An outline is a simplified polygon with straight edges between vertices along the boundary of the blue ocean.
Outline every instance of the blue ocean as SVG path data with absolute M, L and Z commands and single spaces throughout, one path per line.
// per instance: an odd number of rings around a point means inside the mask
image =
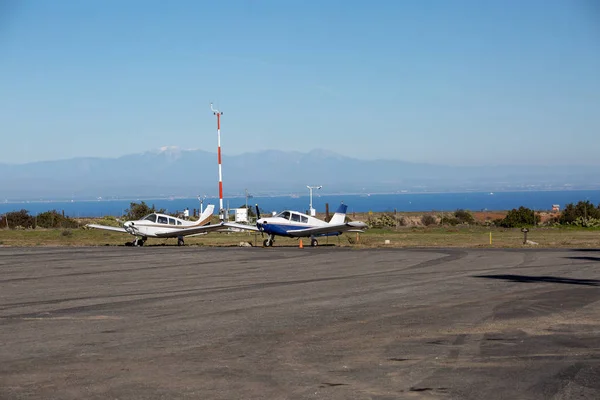
M 426 193 L 382 194 L 360 195 L 356 194 L 342 195 L 313 195 L 313 207 L 319 212 L 324 212 L 327 202 L 332 213 L 340 203 L 348 204 L 348 212 L 380 212 L 397 210 L 398 212 L 421 211 L 453 211 L 459 209 L 465 209 L 473 211 L 490 210 L 506 210 L 523 206 L 537 210 L 550 210 L 554 204 L 560 205 L 561 209 L 568 203 L 575 203 L 581 200 L 588 200 L 596 205 L 600 203 L 600 191 L 595 190 L 565 191 L 535 191 L 480 193 L 476 192 L 460 193 Z M 143 201 L 159 209 L 163 208 L 170 212 L 182 211 L 186 208 L 190 210 L 201 208 L 198 198 L 177 198 L 175 199 L 145 199 L 74 201 L 29 201 L 0 203 L 0 214 L 25 209 L 32 215 L 51 210 L 56 210 L 72 217 L 98 217 L 110 215 L 115 216 L 122 216 L 132 201 L 138 202 Z M 290 209 L 306 212 L 309 208 L 309 195 L 297 197 L 293 196 L 255 197 L 248 199 L 248 205 L 258 204 L 262 213 Z M 246 204 L 245 196 L 224 199 L 226 208 L 237 208 Z M 205 198 L 203 204 L 214 204 L 218 208 L 218 198 Z

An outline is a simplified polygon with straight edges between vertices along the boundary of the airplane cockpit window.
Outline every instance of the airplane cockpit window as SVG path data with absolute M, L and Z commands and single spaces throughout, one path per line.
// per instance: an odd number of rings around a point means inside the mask
M 182 222 L 179 220 L 177 220 L 177 225 L 182 225 Z
M 298 222 L 300 222 L 300 215 L 298 214 L 293 213 L 291 216 L 291 221 Z
M 176 225 L 176 220 L 173 218 L 169 218 L 169 224 L 172 225 Z
M 304 223 L 308 223 L 308 217 L 304 216 L 301 216 L 301 222 Z
M 143 220 L 147 220 L 152 222 L 156 222 L 156 214 L 151 214 L 143 218 Z
M 164 216 L 158 216 L 158 221 L 156 222 L 163 224 L 168 224 L 168 218 Z
M 290 218 L 290 212 L 288 211 L 283 211 L 277 215 L 277 217 L 289 220 Z

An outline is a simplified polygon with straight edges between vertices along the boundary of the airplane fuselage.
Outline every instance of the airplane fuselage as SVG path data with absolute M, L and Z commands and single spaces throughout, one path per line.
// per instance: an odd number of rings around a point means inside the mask
M 327 226 L 328 223 L 314 217 L 301 213 L 293 211 L 285 211 L 273 217 L 261 218 L 257 221 L 257 225 L 260 225 L 263 232 L 272 235 L 291 237 L 295 236 L 288 233 L 291 230 L 300 230 L 315 227 Z M 332 235 L 337 235 L 340 233 L 335 233 Z
M 140 220 L 134 221 L 128 221 L 123 224 L 123 228 L 129 233 L 136 236 L 147 237 L 165 237 L 168 233 L 188 228 L 196 227 L 204 222 L 202 221 L 188 221 L 167 215 L 155 213 L 147 216 Z

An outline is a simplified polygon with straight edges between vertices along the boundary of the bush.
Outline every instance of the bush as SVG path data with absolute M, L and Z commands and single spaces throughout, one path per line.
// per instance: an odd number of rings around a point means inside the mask
M 125 218 L 128 220 L 138 220 L 142 218 L 147 215 L 154 213 L 164 213 L 167 211 L 164 209 L 156 210 L 154 206 L 150 207 L 143 201 L 141 203 L 131 202 L 130 204 L 130 208 L 126 210 Z
M 576 204 L 570 203 L 566 205 L 559 219 L 560 224 L 574 224 L 579 218 L 584 219 L 600 219 L 600 204 L 598 207 L 594 206 L 591 202 L 587 201 L 580 201 Z
M 456 218 L 451 216 L 447 216 L 443 215 L 444 216 L 440 216 L 440 224 L 445 225 L 455 226 L 459 224 L 461 222 Z
M 367 223 L 370 227 L 375 228 L 395 228 L 399 222 L 393 214 L 386 213 L 375 217 L 369 216 Z
M 575 221 L 570 224 L 572 225 L 582 227 L 591 228 L 600 227 L 600 219 L 594 218 L 592 218 L 578 217 Z
M 475 220 L 472 214 L 468 211 L 462 209 L 458 209 L 460 210 L 455 211 L 454 216 L 459 222 L 460 223 L 469 224 L 471 225 L 475 223 Z
M 72 231 L 67 229 L 67 230 L 62 231 L 62 236 L 67 237 L 73 236 L 72 235 Z
M 428 226 L 437 224 L 437 221 L 435 217 L 427 214 L 428 215 L 423 215 L 421 219 L 421 223 L 425 226 Z
M 493 221 L 498 225 L 502 227 L 509 228 L 529 226 L 537 224 L 541 221 L 541 217 L 532 210 L 528 208 L 522 206 L 518 209 L 512 209 L 507 215 L 504 219 Z
M 34 218 L 30 215 L 28 211 L 24 209 L 20 210 L 21 211 L 10 212 L 6 214 L 5 218 L 7 218 L 9 228 L 14 229 L 18 227 L 23 228 L 33 228 L 35 223 Z M 4 221 L 4 228 L 6 225 L 6 221 Z
M 70 218 L 64 216 L 60 213 L 55 210 L 48 211 L 40 214 L 36 218 L 37 226 L 44 228 L 78 228 L 79 224 L 74 220 Z

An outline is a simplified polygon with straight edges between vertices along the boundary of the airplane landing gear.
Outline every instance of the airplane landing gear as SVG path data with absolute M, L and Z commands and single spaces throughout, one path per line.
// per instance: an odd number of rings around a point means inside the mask
M 311 248 L 312 247 L 316 247 L 318 246 L 318 242 L 314 236 L 311 236 L 310 241 Z
M 272 247 L 274 242 L 274 236 L 272 235 L 270 235 L 269 238 L 264 240 L 263 243 L 263 247 Z
M 183 246 L 185 245 L 183 236 L 179 236 L 178 238 L 177 236 L 177 245 L 179 246 Z
M 137 238 L 131 242 L 126 242 L 125 245 L 128 246 L 140 247 L 144 245 L 144 244 L 147 239 L 147 237 L 143 237 L 141 238 Z

